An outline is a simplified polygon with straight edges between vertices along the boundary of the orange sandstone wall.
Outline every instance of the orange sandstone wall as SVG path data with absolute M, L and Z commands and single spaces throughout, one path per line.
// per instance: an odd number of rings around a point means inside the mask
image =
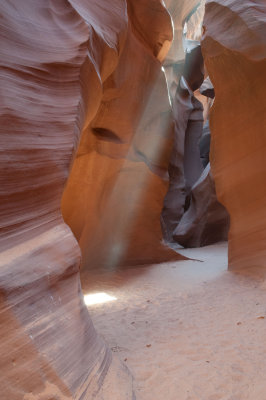
M 161 65 L 171 43 L 173 35 L 170 15 L 160 0 L 151 0 L 141 1 L 129 0 L 127 4 L 128 16 L 128 28 L 124 38 L 124 42 L 120 44 L 117 63 L 113 72 L 102 83 L 102 98 L 97 112 L 91 123 L 83 129 L 81 141 L 62 200 L 62 208 L 64 219 L 71 228 L 81 247 L 83 267 L 90 268 L 102 267 L 112 269 L 122 265 L 131 265 L 157 262 L 180 258 L 176 253 L 161 244 L 160 214 L 168 184 L 167 170 L 173 135 L 173 119 L 168 94 L 166 80 Z
M 104 81 L 110 76 L 116 67 L 127 36 L 127 19 L 126 4 L 124 0 L 89 0 L 58 0 L 51 2 L 44 0 L 3 0 L 0 6 L 2 17 L 1 23 L 0 70 L 1 87 L 0 184 L 0 318 L 1 343 L 0 382 L 1 399 L 16 400 L 109 399 L 110 390 L 116 389 L 116 400 L 133 399 L 131 379 L 126 369 L 120 365 L 95 331 L 83 301 L 79 279 L 80 249 L 69 227 L 64 223 L 60 209 L 61 196 L 68 176 L 71 161 L 79 140 L 81 130 L 85 129 L 95 115 L 101 102 Z
M 266 71 L 266 5 L 264 0 L 243 1 L 235 0 L 217 1 L 207 1 L 202 46 L 208 71 L 215 88 L 216 98 L 212 108 L 210 125 L 212 133 L 211 150 L 211 166 L 215 181 L 218 198 L 225 206 L 229 212 L 231 223 L 229 238 L 229 268 L 266 266 L 266 165 L 265 161 L 266 141 L 266 112 L 265 93 Z

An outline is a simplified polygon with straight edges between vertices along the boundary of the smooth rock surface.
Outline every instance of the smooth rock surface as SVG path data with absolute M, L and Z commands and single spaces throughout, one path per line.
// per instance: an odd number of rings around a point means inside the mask
M 230 215 L 231 222 L 229 236 L 229 264 L 230 268 L 266 266 L 266 194 L 265 190 L 266 172 L 265 156 L 266 136 L 266 116 L 265 93 L 266 69 L 266 5 L 264 0 L 244 1 L 231 0 L 217 1 L 207 1 L 204 22 L 204 33 L 202 45 L 206 66 L 215 90 L 215 101 L 211 111 L 210 124 L 212 137 L 211 144 L 211 166 L 216 186 L 218 199 L 226 208 Z
M 164 68 L 166 75 L 171 98 L 174 98 L 178 85 L 179 81 L 184 69 L 184 64 L 187 46 L 192 42 L 200 40 L 201 25 L 203 17 L 204 6 L 205 0 L 164 0 L 165 4 L 171 16 L 174 29 L 174 40 L 164 62 Z M 185 33 L 185 25 L 188 27 Z
M 161 243 L 160 215 L 167 186 L 167 169 L 172 145 L 174 125 L 165 76 L 162 70 L 161 58 L 173 36 L 170 16 L 160 1 L 141 2 L 132 1 L 128 3 L 129 23 L 124 46 L 121 50 L 116 68 L 104 83 L 102 100 L 97 113 L 87 130 L 83 131 L 80 146 L 63 196 L 62 205 L 63 215 L 80 244 L 83 257 L 82 268 L 101 268 L 114 269 L 128 264 L 135 265 L 177 259 L 181 257 Z
M 200 247 L 209 245 L 221 241 L 227 240 L 229 225 L 229 216 L 225 208 L 217 200 L 214 183 L 210 168 L 210 164 L 208 164 L 201 176 L 192 188 L 189 208 L 182 217 L 173 234 L 174 240 L 185 247 Z
M 126 2 L 122 0 L 114 0 L 110 8 L 110 2 L 106 0 L 85 2 L 76 0 L 50 2 L 27 0 L 23 1 L 12 0 L 1 2 L 1 44 L 0 48 L 1 72 L 0 198 L 0 221 L 1 225 L 0 244 L 0 288 L 1 330 L 0 397 L 4 400 L 41 400 L 90 399 L 109 400 L 110 388 L 115 388 L 115 398 L 120 400 L 133 399 L 132 380 L 125 366 L 118 362 L 95 331 L 84 303 L 79 279 L 80 249 L 69 227 L 64 223 L 60 208 L 61 197 L 69 172 L 71 161 L 79 140 L 81 130 L 86 128 L 98 109 L 102 95 L 102 84 L 116 67 L 120 51 L 126 38 L 127 24 Z
M 203 70 L 203 61 L 200 46 L 195 46 L 193 50 L 187 53 L 185 62 L 186 70 L 180 80 L 178 89 L 173 102 L 173 113 L 175 121 L 174 141 L 168 168 L 169 176 L 169 186 L 164 201 L 161 217 L 161 223 L 164 239 L 168 242 L 173 241 L 173 233 L 187 207 L 186 204 L 187 200 L 190 195 L 191 188 L 200 176 L 203 169 L 200 157 L 199 141 L 202 134 L 203 118 L 203 104 L 195 97 L 194 93 L 201 85 L 204 79 Z

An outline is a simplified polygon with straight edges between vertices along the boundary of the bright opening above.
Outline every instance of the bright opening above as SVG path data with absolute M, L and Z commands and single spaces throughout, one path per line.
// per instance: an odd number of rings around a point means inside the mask
M 95 304 L 99 304 L 112 301 L 117 300 L 117 298 L 113 296 L 111 296 L 103 292 L 99 292 L 101 293 L 88 294 L 84 295 L 84 301 L 87 306 L 93 305 Z

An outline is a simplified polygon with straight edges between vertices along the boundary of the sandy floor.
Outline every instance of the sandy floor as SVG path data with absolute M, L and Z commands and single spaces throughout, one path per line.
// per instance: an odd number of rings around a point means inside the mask
M 89 306 L 89 310 L 96 328 L 119 358 L 127 364 L 135 379 L 136 400 L 266 400 L 266 280 L 262 274 L 247 271 L 235 273 L 227 272 L 227 248 L 225 243 L 199 249 L 183 250 L 182 254 L 202 261 L 182 261 L 129 269 L 108 276 L 99 274 L 89 278 L 93 285 L 85 279 L 83 283 L 84 293 L 103 292 L 118 299 L 109 302 Z

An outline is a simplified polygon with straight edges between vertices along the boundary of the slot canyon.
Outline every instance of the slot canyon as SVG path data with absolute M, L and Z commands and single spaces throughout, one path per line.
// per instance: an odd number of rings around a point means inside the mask
M 0 193 L 0 332 L 0 400 L 266 400 L 265 374 L 266 294 L 266 7 L 264 0 L 1 0 Z

